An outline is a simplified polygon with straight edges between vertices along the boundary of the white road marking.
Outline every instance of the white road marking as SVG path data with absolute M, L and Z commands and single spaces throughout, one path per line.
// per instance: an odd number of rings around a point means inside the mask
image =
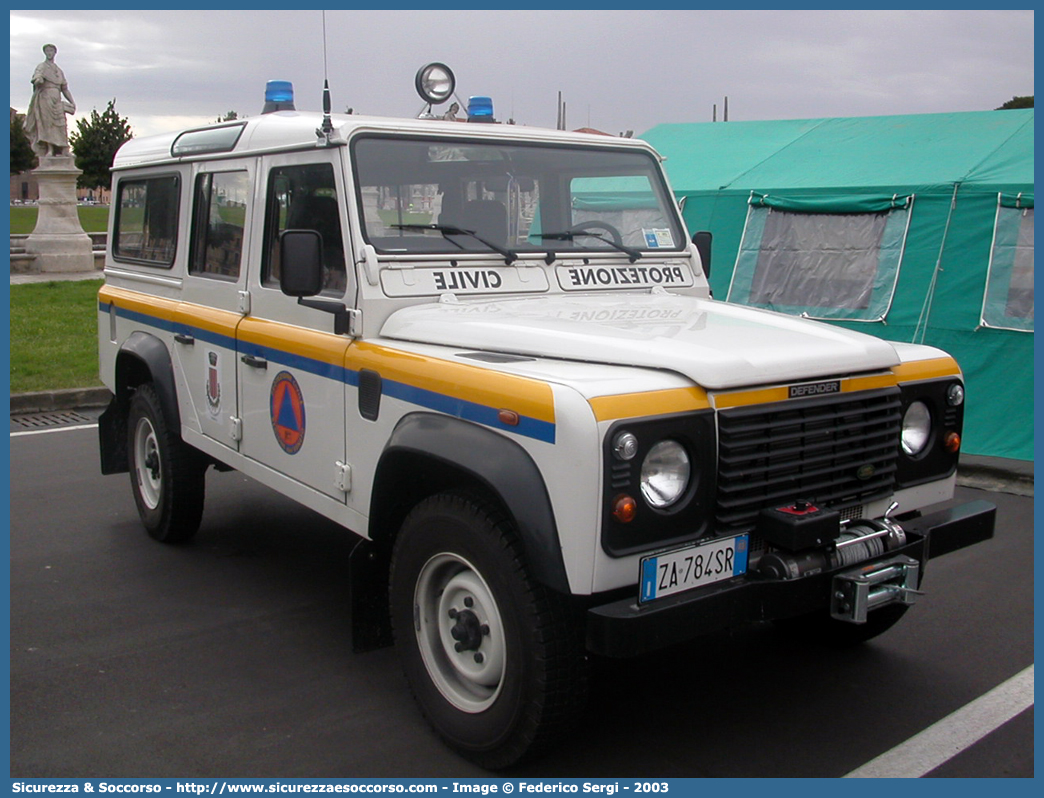
M 1020 673 L 896 747 L 847 774 L 845 778 L 919 778 L 946 762 L 1034 704 L 1034 666 L 1031 665 Z
M 9 434 L 12 438 L 17 437 L 67 431 L 89 429 L 97 429 L 98 423 L 92 424 L 56 427 L 33 430 L 12 432 Z

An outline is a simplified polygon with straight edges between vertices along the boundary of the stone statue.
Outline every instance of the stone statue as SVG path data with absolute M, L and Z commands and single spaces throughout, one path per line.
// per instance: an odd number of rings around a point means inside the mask
M 53 62 L 58 48 L 52 44 L 46 44 L 42 48 L 46 59 L 36 67 L 31 81 L 34 89 L 26 116 L 25 131 L 38 155 L 45 156 L 61 156 L 70 154 L 67 130 L 66 114 L 75 113 L 75 104 L 62 70 Z

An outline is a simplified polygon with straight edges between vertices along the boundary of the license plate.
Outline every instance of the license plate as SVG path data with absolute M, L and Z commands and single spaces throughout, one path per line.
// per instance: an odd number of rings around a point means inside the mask
M 742 535 L 643 558 L 640 567 L 640 602 L 646 602 L 731 578 L 746 573 L 747 565 L 748 535 Z

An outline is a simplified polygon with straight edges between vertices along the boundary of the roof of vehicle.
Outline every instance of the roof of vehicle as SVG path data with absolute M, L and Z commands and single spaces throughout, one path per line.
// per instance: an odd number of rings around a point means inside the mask
M 226 158 L 240 154 L 315 148 L 325 143 L 316 133 L 323 120 L 322 114 L 313 112 L 279 111 L 245 119 L 132 139 L 125 143 L 116 154 L 112 168 L 116 170 L 139 166 L 203 159 Z M 651 151 L 649 145 L 639 140 L 515 125 L 493 124 L 472 124 L 439 120 L 372 117 L 357 115 L 332 115 L 334 143 L 343 143 L 358 132 L 375 132 L 503 139 L 507 140 L 640 148 Z M 218 131 L 222 129 L 243 129 L 232 148 L 220 151 L 173 156 L 172 147 L 180 135 L 197 131 Z

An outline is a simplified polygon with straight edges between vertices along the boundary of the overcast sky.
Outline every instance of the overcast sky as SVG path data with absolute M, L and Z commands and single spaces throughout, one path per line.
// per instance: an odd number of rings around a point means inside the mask
M 631 129 L 639 134 L 662 122 L 711 122 L 714 105 L 721 120 L 726 95 L 730 121 L 990 110 L 1016 95 L 1034 94 L 1033 11 L 540 11 L 383 11 L 339 10 L 326 12 L 327 63 L 335 113 L 352 106 L 357 113 L 413 117 L 423 106 L 412 85 L 421 64 L 441 60 L 455 70 L 458 96 L 492 95 L 497 119 L 554 128 L 559 90 L 567 104 L 569 128 L 592 127 L 615 134 Z M 292 80 L 299 110 L 319 110 L 323 75 L 323 19 L 320 11 L 11 11 L 11 106 L 24 113 L 31 95 L 30 79 L 45 43 L 54 42 L 80 117 L 116 98 L 116 110 L 129 121 L 136 136 L 210 122 L 231 109 L 244 116 L 260 113 L 267 79 Z

